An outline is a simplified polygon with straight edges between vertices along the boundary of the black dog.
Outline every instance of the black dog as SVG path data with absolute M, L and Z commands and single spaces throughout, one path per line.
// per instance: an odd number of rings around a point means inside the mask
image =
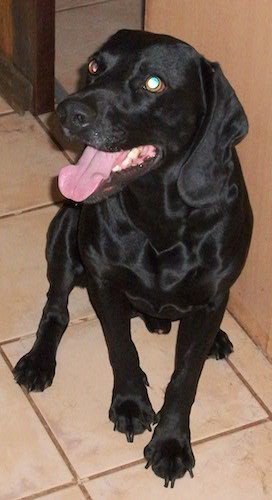
M 229 290 L 238 277 L 245 263 L 252 232 L 252 214 L 238 158 L 234 147 L 247 133 L 247 119 L 237 97 L 217 64 L 208 62 L 190 46 L 171 37 L 142 32 L 123 30 L 111 37 L 100 50 L 91 57 L 86 87 L 60 104 L 57 112 L 66 136 L 88 146 L 77 166 L 64 167 L 59 178 L 59 186 L 64 195 L 72 201 L 66 204 L 53 220 L 49 233 L 47 258 L 50 287 L 47 300 L 33 349 L 20 360 L 14 370 L 16 381 L 28 389 L 41 391 L 51 384 L 54 376 L 56 351 L 69 319 L 67 307 L 68 297 L 74 286 L 86 286 L 92 303 L 103 328 L 114 376 L 113 395 L 109 415 L 116 429 L 125 434 L 130 443 L 135 435 L 157 423 L 153 436 L 143 453 L 157 475 L 164 478 L 166 486 L 193 469 L 195 462 L 191 447 L 189 418 L 203 364 L 209 355 L 224 359 L 232 350 L 232 344 L 220 327 L 229 296 Z M 130 319 L 135 315 L 142 316 L 150 332 L 169 333 L 172 321 L 180 320 L 174 372 L 166 391 L 164 404 L 156 418 L 147 393 L 147 378 L 141 369 L 137 352 L 131 338 Z

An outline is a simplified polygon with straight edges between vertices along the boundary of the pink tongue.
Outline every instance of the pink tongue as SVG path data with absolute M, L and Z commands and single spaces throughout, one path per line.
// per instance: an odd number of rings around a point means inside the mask
M 108 153 L 100 151 L 88 146 L 84 151 L 81 157 L 76 165 L 69 165 L 61 169 L 58 180 L 59 189 L 65 197 L 76 202 L 81 202 L 91 195 L 97 188 L 101 182 L 109 177 L 113 167 L 118 164 L 117 158 L 122 161 L 122 157 L 127 155 L 127 152 Z

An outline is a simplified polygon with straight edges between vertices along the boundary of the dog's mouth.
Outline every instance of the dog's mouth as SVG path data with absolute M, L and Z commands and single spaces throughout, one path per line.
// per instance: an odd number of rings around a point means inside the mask
M 116 152 L 108 152 L 97 150 L 90 146 L 86 147 L 81 157 L 76 165 L 69 165 L 61 169 L 58 181 L 59 188 L 63 196 L 75 202 L 82 202 L 89 198 L 95 202 L 118 191 L 125 185 L 132 180 L 142 175 L 151 169 L 157 156 L 157 149 L 152 145 L 145 145 L 132 148 L 129 150 L 123 150 Z

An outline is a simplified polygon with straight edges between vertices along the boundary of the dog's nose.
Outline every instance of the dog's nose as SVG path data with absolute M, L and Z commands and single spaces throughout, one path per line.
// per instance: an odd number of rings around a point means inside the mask
M 71 128 L 79 130 L 89 125 L 91 121 L 92 117 L 91 111 L 87 105 L 78 100 L 69 98 L 61 102 L 57 108 L 56 111 L 57 114 L 63 127 Z

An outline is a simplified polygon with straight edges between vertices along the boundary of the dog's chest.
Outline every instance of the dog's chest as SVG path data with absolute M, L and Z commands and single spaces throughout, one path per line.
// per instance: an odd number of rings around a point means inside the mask
M 155 245 L 151 238 L 128 221 L 119 214 L 119 217 L 101 217 L 101 210 L 94 216 L 88 217 L 88 221 L 83 219 L 80 225 L 79 238 L 80 253 L 86 271 L 99 280 L 107 280 L 126 293 L 132 302 L 144 301 L 152 305 L 152 312 L 158 311 L 166 304 L 171 304 L 178 308 L 192 304 L 202 302 L 203 298 L 201 282 L 203 278 L 203 271 L 198 254 L 191 240 L 184 236 L 182 231 L 172 234 L 168 244 L 164 241 L 164 245 L 159 248 Z

